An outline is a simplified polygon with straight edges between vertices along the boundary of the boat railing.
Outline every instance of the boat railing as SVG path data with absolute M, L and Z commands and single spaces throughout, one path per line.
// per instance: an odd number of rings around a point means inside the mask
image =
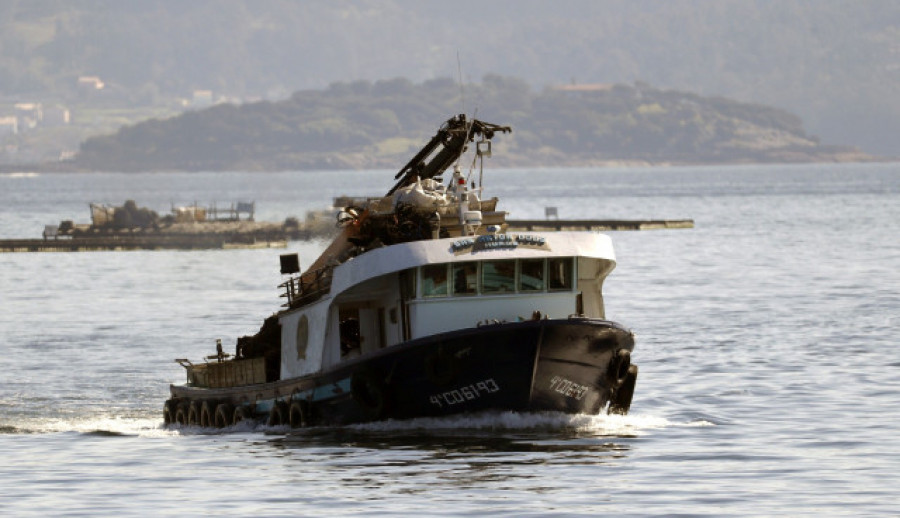
M 282 306 L 292 308 L 304 305 L 319 299 L 330 291 L 331 284 L 333 276 L 333 266 L 327 266 L 316 270 L 308 271 L 300 275 L 293 276 L 278 286 L 285 291 L 279 296 L 288 299 Z

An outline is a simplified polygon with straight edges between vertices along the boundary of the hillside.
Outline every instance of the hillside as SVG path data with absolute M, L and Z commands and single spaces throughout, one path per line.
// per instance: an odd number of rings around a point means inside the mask
M 450 78 L 415 84 L 405 79 L 371 82 L 337 83 L 324 90 L 298 91 L 287 100 L 239 105 L 225 104 L 163 120 L 151 120 L 122 128 L 114 134 L 87 139 L 72 164 L 80 169 L 127 171 L 168 170 L 280 170 L 399 167 L 448 117 L 461 111 L 465 99 L 478 118 L 513 126 L 513 134 L 498 140 L 495 166 L 569 166 L 620 163 L 705 163 L 778 162 L 865 159 L 864 155 L 850 148 L 824 146 L 805 133 L 800 118 L 782 110 L 725 99 L 657 89 L 644 85 L 580 85 L 532 91 L 523 80 L 488 75 L 481 84 L 469 84 L 463 90 Z
M 143 0 L 137 3 L 102 0 L 5 0 L 0 3 L 0 114 L 20 102 L 59 103 L 72 108 L 73 121 L 84 121 L 79 105 L 150 106 L 169 111 L 179 98 L 190 100 L 198 90 L 233 99 L 283 99 L 298 89 L 322 89 L 335 82 L 409 77 L 414 83 L 457 74 L 457 54 L 467 83 L 490 73 L 521 78 L 534 88 L 571 83 L 648 83 L 661 87 L 783 108 L 802 117 L 808 131 L 826 141 L 858 146 L 869 152 L 897 156 L 900 123 L 900 2 L 889 0 L 830 1 L 782 0 L 561 0 L 553 2 L 534 0 L 460 0 L 450 3 L 403 0 L 347 0 L 295 2 L 280 0 Z M 98 77 L 106 87 L 100 91 L 87 91 L 79 77 Z

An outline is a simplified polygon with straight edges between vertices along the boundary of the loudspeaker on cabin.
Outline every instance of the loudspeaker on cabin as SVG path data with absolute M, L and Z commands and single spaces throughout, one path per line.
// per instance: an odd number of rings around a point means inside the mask
M 280 266 L 282 274 L 290 274 L 299 273 L 300 271 L 298 254 L 294 253 L 292 254 L 284 254 L 280 255 Z

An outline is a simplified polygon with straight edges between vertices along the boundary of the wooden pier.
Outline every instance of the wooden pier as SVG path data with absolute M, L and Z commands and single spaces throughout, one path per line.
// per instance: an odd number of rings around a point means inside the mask
M 569 220 L 545 219 L 543 220 L 507 220 L 508 230 L 513 231 L 601 231 L 626 231 L 694 228 L 694 221 L 690 219 L 668 220 Z

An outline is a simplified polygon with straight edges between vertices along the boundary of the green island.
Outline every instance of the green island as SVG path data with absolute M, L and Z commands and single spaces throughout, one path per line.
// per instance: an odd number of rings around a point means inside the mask
M 861 161 L 873 158 L 852 147 L 825 145 L 805 132 L 800 118 L 784 110 L 717 97 L 705 97 L 686 92 L 657 89 L 647 84 L 573 84 L 534 91 L 524 80 L 488 74 L 480 83 L 461 86 L 450 78 L 431 80 L 417 84 L 402 78 L 372 82 L 333 83 L 327 89 L 298 91 L 285 100 L 239 104 L 222 104 L 164 119 L 153 119 L 122 127 L 116 133 L 88 138 L 73 159 L 53 166 L 66 170 L 119 171 L 284 170 L 394 168 L 429 137 L 436 122 L 464 110 L 484 119 L 512 125 L 513 133 L 496 144 L 504 147 L 494 166 L 523 167 L 842 161 Z

